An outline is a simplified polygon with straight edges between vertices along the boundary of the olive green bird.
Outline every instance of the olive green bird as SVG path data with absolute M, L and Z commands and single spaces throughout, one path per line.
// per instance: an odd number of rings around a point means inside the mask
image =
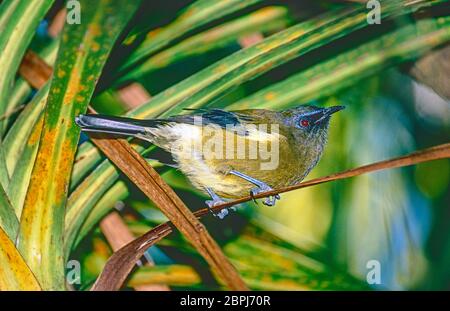
M 253 196 L 262 192 L 299 183 L 314 167 L 318 162 L 326 144 L 330 118 L 333 113 L 342 110 L 345 106 L 335 106 L 327 108 L 306 105 L 302 105 L 295 108 L 277 112 L 263 109 L 254 109 L 231 111 L 216 109 L 198 109 L 193 114 L 174 116 L 164 119 L 141 120 L 101 115 L 79 115 L 75 121 L 84 132 L 100 132 L 132 136 L 148 141 L 171 153 L 178 169 L 185 174 L 194 186 L 210 196 L 212 200 L 205 201 L 210 208 L 224 202 L 223 198 L 238 198 L 249 194 Z M 264 205 L 273 206 L 280 195 L 265 198 Z M 223 209 L 217 216 L 222 219 L 228 214 L 228 209 Z

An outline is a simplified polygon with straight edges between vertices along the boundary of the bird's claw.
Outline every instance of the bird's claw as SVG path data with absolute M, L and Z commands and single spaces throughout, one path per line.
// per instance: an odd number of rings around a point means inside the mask
M 261 193 L 271 191 L 273 190 L 270 186 L 266 185 L 262 186 L 259 186 L 255 188 L 253 188 L 250 192 L 252 198 L 257 195 Z M 264 205 L 269 206 L 274 206 L 276 203 L 276 201 L 281 199 L 280 195 L 278 194 L 277 194 L 273 196 L 268 196 L 263 202 Z
M 223 219 L 229 214 L 229 210 L 236 211 L 235 207 L 231 207 L 222 209 L 220 212 L 214 212 L 213 208 L 218 205 L 225 203 L 227 201 L 224 201 L 220 199 L 217 199 L 213 200 L 209 200 L 205 201 L 206 205 L 210 208 L 209 209 L 214 216 L 217 217 L 222 220 Z
M 263 202 L 266 206 L 274 206 L 276 203 L 276 201 L 281 199 L 280 195 L 276 194 L 278 195 L 272 196 L 270 196 L 266 198 Z

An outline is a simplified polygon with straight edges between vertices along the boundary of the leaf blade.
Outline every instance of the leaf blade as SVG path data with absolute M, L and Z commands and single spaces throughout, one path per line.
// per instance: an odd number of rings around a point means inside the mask
M 94 2 L 85 0 L 81 4 L 81 12 L 83 16 L 83 22 L 79 24 L 65 25 L 62 36 L 62 43 L 58 55 L 45 111 L 41 138 L 37 155 L 23 209 L 19 235 L 18 246 L 31 269 L 36 272 L 39 281 L 44 289 L 62 290 L 65 286 L 63 240 L 65 205 L 69 179 L 80 131 L 73 121 L 75 116 L 85 111 L 107 58 L 117 38 L 139 5 L 140 1 L 122 1 L 103 0 Z
M 0 57 L 0 116 L 5 113 L 15 75 L 10 73 L 16 73 L 23 56 L 34 34 L 34 31 L 52 4 L 53 0 L 34 1 L 18 0 L 18 3 L 10 4 L 6 2 L 2 2 L 2 17 L 0 17 L 2 25 L 2 33 L 0 37 L 0 49 L 2 53 Z M 9 183 L 9 178 L 7 170 L 3 148 L 0 148 L 0 182 L 6 190 Z M 0 133 L 3 133 L 5 121 L 0 120 Z
M 261 32 L 263 33 L 283 28 L 289 24 L 286 8 L 280 7 L 275 7 L 266 7 L 257 11 L 210 29 L 199 34 L 188 38 L 178 44 L 164 50 L 150 57 L 141 64 L 126 74 L 120 77 L 117 83 L 128 80 L 135 80 L 151 72 L 169 65 L 176 62 L 181 59 L 192 56 L 201 54 L 225 46 L 239 37 L 254 32 Z
M 224 0 L 220 1 L 208 0 L 198 0 L 191 5 L 172 23 L 158 32 L 154 35 L 149 34 L 148 37 L 132 55 L 127 60 L 122 69 L 126 69 L 143 59 L 143 58 L 164 47 L 177 38 L 188 32 L 209 22 L 215 20 L 261 1 L 262 0 L 249 0 L 245 1 L 235 0 Z
M 36 291 L 41 289 L 39 284 L 33 274 L 16 248 L 3 229 L 0 227 L 0 265 L 3 269 L 0 269 L 0 290 L 34 290 Z
M 9 238 L 13 241 L 15 240 L 19 226 L 19 222 L 17 217 L 6 193 L 2 186 L 0 184 L 0 227 Z

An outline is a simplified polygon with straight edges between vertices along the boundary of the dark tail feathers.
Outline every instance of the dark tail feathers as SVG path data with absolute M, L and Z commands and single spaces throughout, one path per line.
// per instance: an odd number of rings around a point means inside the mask
M 80 115 L 75 118 L 75 122 L 83 131 L 98 132 L 117 134 L 126 135 L 130 135 L 134 136 L 140 134 L 145 134 L 145 127 L 154 127 L 157 120 L 139 120 L 128 118 L 108 116 L 102 115 L 92 114 L 90 115 Z

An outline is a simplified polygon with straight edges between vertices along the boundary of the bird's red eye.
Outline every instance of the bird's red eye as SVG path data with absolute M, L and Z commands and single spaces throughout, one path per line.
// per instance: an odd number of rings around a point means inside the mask
M 305 119 L 302 119 L 300 122 L 301 126 L 306 127 L 310 126 L 309 125 L 309 121 Z

